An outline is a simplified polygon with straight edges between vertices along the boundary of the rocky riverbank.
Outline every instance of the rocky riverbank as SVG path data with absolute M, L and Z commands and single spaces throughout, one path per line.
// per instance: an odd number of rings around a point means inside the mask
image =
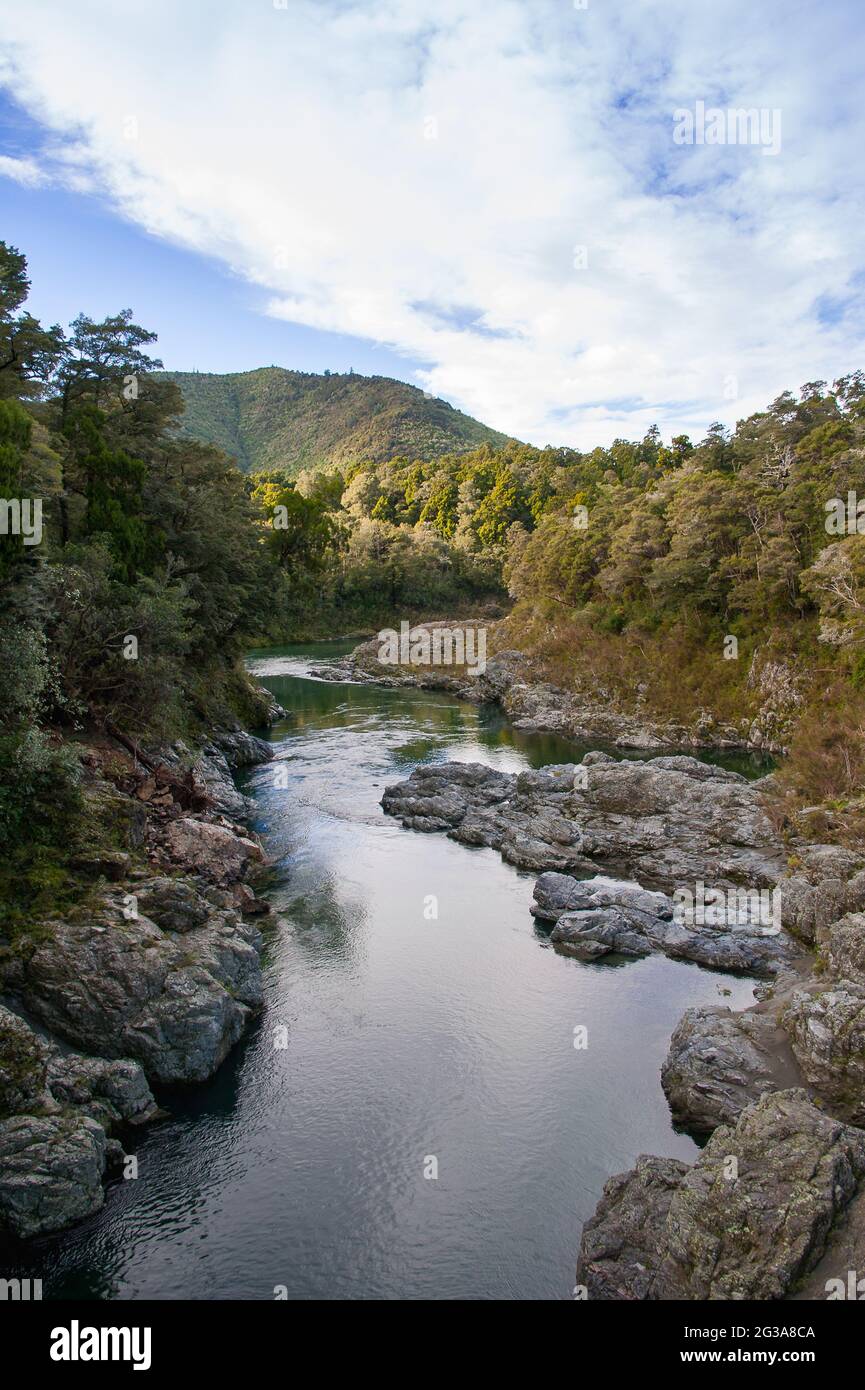
M 783 752 L 788 729 L 791 703 L 796 698 L 787 671 L 771 668 L 761 670 L 758 679 L 761 701 L 756 717 L 743 719 L 736 725 L 720 722 L 707 710 L 698 710 L 688 726 L 662 719 L 647 709 L 644 690 L 636 690 L 630 708 L 617 708 L 606 691 L 592 693 L 569 691 L 544 679 L 530 656 L 512 649 L 496 650 L 486 661 L 484 669 L 473 673 L 463 667 L 422 665 L 393 665 L 380 660 L 382 645 L 377 636 L 359 644 L 349 655 L 314 666 L 313 671 L 321 679 L 372 683 L 392 688 L 405 686 L 444 691 L 476 703 L 499 704 L 514 727 L 529 731 L 557 733 L 580 743 L 600 743 L 627 750 L 730 749 L 770 754 Z M 417 626 L 432 635 L 440 629 L 490 628 L 491 641 L 495 642 L 495 627 L 478 620 L 455 622 L 426 622 Z
M 473 763 L 424 767 L 383 793 L 382 808 L 409 828 L 497 849 L 510 863 L 539 873 L 530 911 L 550 928 L 555 948 L 586 962 L 660 952 L 711 967 L 763 976 L 759 1003 L 741 1014 L 722 1007 L 689 1009 L 674 1032 L 661 1078 L 676 1124 L 709 1142 L 694 1165 L 644 1155 L 632 1171 L 611 1179 L 582 1239 L 576 1280 L 584 1296 L 603 1299 L 822 1298 L 847 1285 L 848 1270 L 865 1266 L 865 858 L 838 846 L 783 844 L 763 803 L 767 780 L 751 781 L 685 756 L 618 761 L 594 752 L 581 762 L 510 776 Z M 677 894 L 699 881 L 733 893 L 769 890 L 780 911 L 781 929 L 733 921 L 685 921 L 673 910 Z
M 82 890 L 72 909 L 37 923 L 17 939 L 0 943 L 0 1228 L 18 1239 L 56 1232 L 98 1210 L 104 1199 L 104 1181 L 123 1167 L 129 1135 L 161 1114 L 152 1088 L 200 1083 L 216 1071 L 262 1005 L 259 919 L 269 911 L 252 886 L 265 858 L 259 843 L 243 824 L 249 806 L 234 785 L 234 770 L 272 758 L 270 745 L 238 729 L 216 731 L 195 753 L 180 742 L 162 750 L 142 750 L 123 737 L 100 736 L 77 742 L 91 842 L 73 862 Z M 270 707 L 271 721 L 283 712 Z

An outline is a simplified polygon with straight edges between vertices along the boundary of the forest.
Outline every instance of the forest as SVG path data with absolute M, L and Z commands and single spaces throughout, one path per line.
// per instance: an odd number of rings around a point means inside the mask
M 242 670 L 243 652 L 254 643 L 369 633 L 404 619 L 470 616 L 501 618 L 492 645 L 528 651 L 549 680 L 694 721 L 706 710 L 734 719 L 776 698 L 779 734 L 792 748 L 786 774 L 800 797 L 859 806 L 865 772 L 865 547 L 856 489 L 864 492 L 865 376 L 859 372 L 785 393 L 730 432 L 715 424 L 697 444 L 681 434 L 665 443 L 657 432 L 588 452 L 508 443 L 423 459 L 358 460 L 299 472 L 286 465 L 244 475 L 229 455 L 178 430 L 184 399 L 151 350 L 157 336 L 125 310 L 99 323 L 82 314 L 67 328 L 42 326 L 26 309 L 29 286 L 26 256 L 0 243 L 0 822 L 11 908 L 61 882 L 78 795 L 74 732 L 109 725 L 152 740 L 188 737 L 229 716 L 255 723 L 255 698 Z M 42 519 L 39 544 L 19 524 L 29 502 Z

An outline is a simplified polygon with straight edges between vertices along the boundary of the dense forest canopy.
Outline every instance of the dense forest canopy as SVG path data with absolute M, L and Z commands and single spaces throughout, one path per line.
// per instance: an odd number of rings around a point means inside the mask
M 294 476 L 303 468 L 335 463 L 340 466 L 366 459 L 381 461 L 400 454 L 428 460 L 448 451 L 466 450 L 485 442 L 501 445 L 507 437 L 416 387 L 388 377 L 333 372 L 311 373 L 271 366 L 240 373 L 173 372 L 165 375 L 180 387 L 186 407 L 178 422 L 179 432 L 217 446 L 234 457 L 245 473 L 280 467 Z

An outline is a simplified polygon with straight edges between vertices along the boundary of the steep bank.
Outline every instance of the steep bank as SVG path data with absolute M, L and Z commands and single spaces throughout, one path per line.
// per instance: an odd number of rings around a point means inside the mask
M 320 678 L 442 690 L 477 703 L 498 703 L 516 728 L 542 732 L 552 732 L 581 743 L 596 741 L 623 749 L 644 750 L 666 749 L 743 750 L 763 755 L 784 752 L 784 742 L 779 738 L 778 692 L 769 684 L 757 713 L 736 723 L 720 721 L 707 710 L 699 710 L 689 724 L 661 718 L 647 709 L 641 690 L 636 689 L 630 702 L 612 698 L 609 692 L 570 691 L 545 679 L 536 658 L 511 648 L 495 649 L 503 639 L 502 624 L 479 618 L 418 623 L 412 633 L 481 630 L 492 652 L 475 674 L 464 666 L 417 664 L 394 665 L 380 660 L 382 644 L 377 636 L 359 644 L 349 656 L 315 668 Z
M 180 743 L 160 750 L 141 750 L 125 738 L 98 737 L 76 742 L 89 818 L 94 828 L 91 845 L 73 861 L 81 888 L 75 906 L 0 944 L 0 1228 L 19 1239 L 56 1232 L 100 1209 L 106 1177 L 122 1172 L 129 1177 L 123 1145 L 140 1126 L 160 1116 L 152 1088 L 200 1083 L 215 1072 L 261 1007 L 261 934 L 253 919 L 270 910 L 249 884 L 264 861 L 261 845 L 243 826 L 248 804 L 234 787 L 233 770 L 272 758 L 270 745 L 236 729 L 216 731 L 197 753 Z

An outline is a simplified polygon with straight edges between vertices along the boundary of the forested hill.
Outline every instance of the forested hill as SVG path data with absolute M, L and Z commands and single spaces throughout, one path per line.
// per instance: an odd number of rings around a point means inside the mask
M 507 437 L 415 387 L 387 377 L 368 377 L 354 373 L 318 375 L 271 366 L 241 373 L 226 374 L 175 372 L 163 374 L 179 385 L 187 406 L 179 427 L 186 436 L 215 445 L 236 459 L 244 473 L 277 467 L 292 473 L 326 464 L 345 465 L 364 459 L 380 462 L 399 456 L 424 460 L 486 444 L 502 445 Z

